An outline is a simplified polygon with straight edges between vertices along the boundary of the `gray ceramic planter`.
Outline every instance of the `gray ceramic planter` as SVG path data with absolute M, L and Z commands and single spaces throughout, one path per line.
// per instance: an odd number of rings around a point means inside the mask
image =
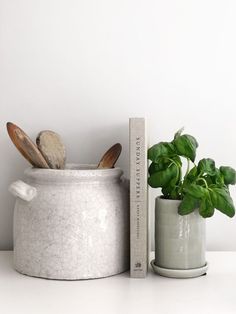
M 129 191 L 121 179 L 122 170 L 118 168 L 110 169 L 97 169 L 93 166 L 68 165 L 68 169 L 64 170 L 40 169 L 30 168 L 25 171 L 26 183 L 18 181 L 10 185 L 10 191 L 17 197 L 14 213 L 14 266 L 17 271 L 28 275 L 53 279 L 63 279 L 72 280 L 104 277 L 120 273 L 129 268 Z
M 207 266 L 205 258 L 206 235 L 205 230 L 205 220 L 199 214 L 197 209 L 191 214 L 184 216 L 180 216 L 178 213 L 178 207 L 181 201 L 175 200 L 167 200 L 159 197 L 156 198 L 155 215 L 155 259 L 152 263 L 153 268 L 158 274 L 169 277 L 184 278 L 195 277 L 206 273 Z

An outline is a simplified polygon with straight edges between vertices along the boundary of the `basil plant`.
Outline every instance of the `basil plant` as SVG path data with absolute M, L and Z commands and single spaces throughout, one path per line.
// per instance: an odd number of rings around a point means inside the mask
M 198 207 L 200 215 L 205 218 L 213 216 L 215 209 L 217 209 L 229 217 L 235 216 L 235 208 L 229 190 L 229 185 L 235 185 L 236 181 L 236 173 L 233 168 L 226 166 L 222 166 L 217 168 L 213 159 L 207 158 L 201 159 L 197 164 L 195 163 L 196 151 L 198 145 L 197 141 L 193 136 L 186 134 L 182 134 L 183 128 L 175 134 L 174 139 L 170 142 L 161 142 L 148 149 L 148 158 L 151 162 L 149 170 L 148 184 L 154 188 L 161 188 L 164 199 L 182 200 L 179 206 L 178 211 L 180 215 L 186 215 L 192 212 Z M 183 177 L 182 173 L 183 171 L 182 166 L 183 158 L 187 160 L 187 170 Z

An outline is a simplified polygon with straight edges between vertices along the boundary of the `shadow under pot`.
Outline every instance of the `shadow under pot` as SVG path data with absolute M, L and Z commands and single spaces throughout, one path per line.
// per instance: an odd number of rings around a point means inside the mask
M 74 280 L 79 279 L 99 278 L 113 275 L 129 270 L 129 195 L 128 186 L 121 177 L 123 173 L 120 168 L 104 169 L 96 169 L 96 165 L 76 165 L 68 164 L 65 170 L 61 170 L 30 168 L 25 170 L 26 183 L 19 181 L 14 182 L 8 189 L 17 197 L 14 212 L 14 267 L 18 272 L 32 276 L 54 279 Z
M 190 214 L 184 216 L 178 215 L 178 207 L 181 201 L 165 199 L 161 197 L 156 197 L 155 214 L 155 259 L 150 263 L 157 274 L 168 277 L 179 278 L 186 278 L 197 277 L 206 274 L 208 266 L 205 259 L 206 241 L 206 226 L 205 219 L 201 217 L 197 209 Z

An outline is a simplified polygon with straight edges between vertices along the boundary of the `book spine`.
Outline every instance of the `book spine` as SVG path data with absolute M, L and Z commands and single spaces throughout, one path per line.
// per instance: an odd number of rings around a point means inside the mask
M 147 198 L 147 145 L 145 119 L 143 118 L 130 118 L 129 122 L 130 146 L 130 277 L 141 278 L 146 277 L 148 260 L 148 221 Z

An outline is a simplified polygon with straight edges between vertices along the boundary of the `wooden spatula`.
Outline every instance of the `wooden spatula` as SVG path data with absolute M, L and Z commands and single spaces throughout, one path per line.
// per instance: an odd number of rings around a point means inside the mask
M 41 168 L 49 168 L 49 167 L 46 161 L 40 152 L 37 147 L 25 132 L 16 125 L 8 121 L 7 126 L 7 130 L 10 137 L 12 141 L 21 154 L 23 155 L 25 159 L 31 163 L 34 167 Z
M 114 166 L 120 155 L 122 148 L 121 144 L 120 143 L 116 143 L 118 144 L 113 145 L 103 156 L 100 161 L 98 165 L 98 168 L 114 168 Z
M 64 169 L 65 167 L 66 154 L 65 147 L 60 137 L 57 133 L 54 132 L 49 130 L 44 130 L 46 131 L 41 131 L 38 135 L 36 141 L 38 148 L 47 162 L 51 169 Z

